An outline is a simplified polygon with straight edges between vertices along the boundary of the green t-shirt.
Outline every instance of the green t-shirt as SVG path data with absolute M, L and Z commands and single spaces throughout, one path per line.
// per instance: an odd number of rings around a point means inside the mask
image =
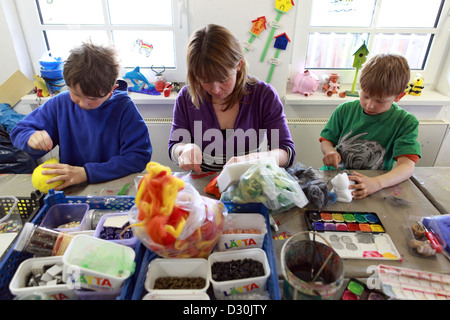
M 420 145 L 417 140 L 419 123 L 415 116 L 404 110 L 394 103 L 388 111 L 378 115 L 369 115 L 365 114 L 359 100 L 346 102 L 338 106 L 321 132 L 322 137 L 332 142 L 341 156 L 343 164 L 346 169 L 354 169 L 365 170 L 369 169 L 378 170 L 391 170 L 394 163 L 394 158 L 402 155 L 413 154 L 421 156 L 421 152 Z

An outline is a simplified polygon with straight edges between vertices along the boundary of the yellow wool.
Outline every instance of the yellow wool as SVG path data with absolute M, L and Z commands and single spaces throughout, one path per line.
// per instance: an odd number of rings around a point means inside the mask
M 59 162 L 56 158 L 52 158 L 35 168 L 32 175 L 32 183 L 34 187 L 35 188 L 44 193 L 48 193 L 49 190 L 54 188 L 64 183 L 64 181 L 59 181 L 48 184 L 45 182 L 57 176 L 59 175 L 44 175 L 43 176 L 42 171 L 49 170 L 48 168 L 43 168 L 42 165 L 52 163 L 59 163 Z

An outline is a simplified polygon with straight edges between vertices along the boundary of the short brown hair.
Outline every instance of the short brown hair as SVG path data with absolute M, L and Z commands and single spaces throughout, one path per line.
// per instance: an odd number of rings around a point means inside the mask
M 410 69 L 406 58 L 400 55 L 394 54 L 378 54 L 369 58 L 364 64 L 361 71 L 360 84 L 361 89 L 370 96 L 377 97 L 397 96 L 405 90 L 410 78 Z
M 113 89 L 119 75 L 120 66 L 118 61 L 116 48 L 112 46 L 102 46 L 94 44 L 91 42 L 86 42 L 81 45 L 72 49 L 69 56 L 65 62 L 64 67 L 63 74 L 66 84 L 70 87 L 78 84 L 84 95 L 92 97 L 103 97 Z
M 199 79 L 210 81 L 225 81 L 229 76 L 229 70 L 237 68 L 240 62 L 243 61 L 241 67 L 236 76 L 236 85 L 233 91 L 226 100 L 226 107 L 224 111 L 230 108 L 239 101 L 246 92 L 246 83 L 255 83 L 256 79 L 248 76 L 248 67 L 244 51 L 238 39 L 226 28 L 214 24 L 210 24 L 198 30 L 191 37 L 187 49 L 187 82 L 192 101 L 197 108 L 207 97 L 202 87 Z

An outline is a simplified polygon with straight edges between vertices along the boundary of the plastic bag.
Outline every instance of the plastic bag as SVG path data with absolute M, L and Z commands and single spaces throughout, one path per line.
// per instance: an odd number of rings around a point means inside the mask
M 13 128 L 17 125 L 17 123 L 25 117 L 25 115 L 17 113 L 17 112 L 12 109 L 10 105 L 5 103 L 1 103 L 0 106 L 0 123 L 5 129 L 9 134 Z
M 239 181 L 229 187 L 226 191 L 222 193 L 221 201 L 230 201 L 238 203 L 260 202 L 270 209 L 275 210 L 286 207 L 297 206 L 301 208 L 307 204 L 308 200 L 297 182 L 292 176 L 287 173 L 285 169 L 279 167 L 273 158 L 269 158 L 260 160 L 246 171 L 241 177 Z
M 175 242 L 166 244 L 161 244 L 154 241 L 147 231 L 145 226 L 140 225 L 132 226 L 135 236 L 149 249 L 162 257 L 175 258 L 191 258 L 196 257 L 205 258 L 209 256 L 218 241 L 223 229 L 224 220 L 227 214 L 227 210 L 221 202 L 216 200 L 201 196 L 190 183 L 186 183 L 184 189 L 178 192 L 175 202 L 176 207 L 181 208 L 189 213 L 180 235 L 176 238 Z M 130 211 L 129 215 L 130 225 L 139 224 L 138 216 L 140 210 L 134 205 Z
M 19 174 L 31 174 L 38 165 L 36 161 L 28 154 L 13 146 L 8 133 L 5 130 L 1 124 L 0 127 L 0 173 Z

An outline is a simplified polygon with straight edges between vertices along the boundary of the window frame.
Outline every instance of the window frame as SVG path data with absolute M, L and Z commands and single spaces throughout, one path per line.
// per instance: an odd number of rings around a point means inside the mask
M 432 40 L 425 64 L 424 69 L 411 69 L 411 77 L 414 77 L 416 73 L 422 74 L 425 84 L 435 86 L 443 63 L 445 62 L 445 53 L 448 46 L 448 31 L 450 28 L 450 0 L 445 0 L 441 10 L 439 20 L 435 28 L 387 28 L 375 27 L 374 23 L 369 27 L 311 27 L 310 24 L 312 8 L 312 0 L 304 0 L 302 3 L 302 8 L 297 11 L 294 39 L 294 44 L 292 54 L 291 67 L 289 73 L 291 83 L 298 72 L 303 72 L 306 62 L 309 34 L 316 32 L 328 33 L 332 32 L 339 33 L 369 33 L 369 40 L 366 44 L 370 52 L 374 38 L 374 34 L 379 33 L 429 34 L 432 36 Z M 340 73 L 339 81 L 343 84 L 350 84 L 354 81 L 355 72 L 355 68 L 345 69 L 341 68 L 337 69 L 322 69 L 310 68 L 310 70 L 318 75 L 320 79 L 324 76 L 330 73 Z M 377 0 L 374 16 L 375 20 L 382 2 L 387 0 Z
M 33 72 L 40 75 L 40 69 L 39 60 L 47 51 L 47 45 L 43 30 L 61 30 L 73 28 L 83 30 L 104 30 L 107 34 L 109 44 L 112 44 L 112 35 L 111 31 L 121 30 L 143 30 L 162 31 L 169 30 L 174 32 L 175 61 L 176 69 L 165 69 L 164 76 L 168 81 L 185 82 L 186 76 L 185 49 L 189 40 L 188 31 L 188 0 L 170 0 L 173 4 L 173 26 L 158 26 L 150 25 L 146 26 L 142 25 L 111 25 L 107 16 L 107 4 L 106 0 L 102 0 L 105 24 L 103 25 L 70 25 L 66 26 L 56 25 L 42 25 L 36 6 L 35 0 L 14 0 L 28 50 Z M 150 82 L 154 81 L 155 74 L 150 68 L 142 67 L 141 72 L 147 77 Z M 133 68 L 129 68 L 123 67 L 118 77 L 122 77 Z

